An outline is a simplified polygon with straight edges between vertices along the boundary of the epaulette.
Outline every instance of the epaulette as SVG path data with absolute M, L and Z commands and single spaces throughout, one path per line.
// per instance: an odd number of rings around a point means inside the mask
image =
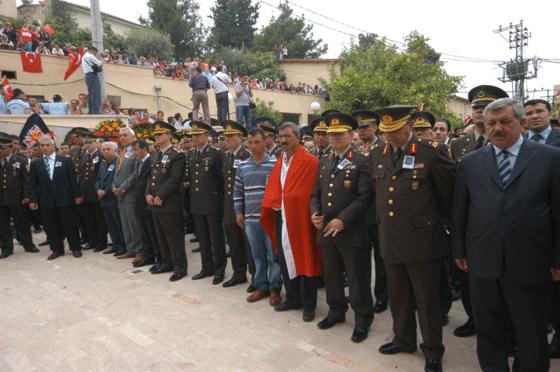
M 418 144 L 428 148 L 435 149 L 437 148 L 439 144 L 437 141 L 425 140 L 423 141 L 418 141 Z
M 221 151 L 221 149 L 217 147 L 213 146 L 210 147 L 216 150 Z

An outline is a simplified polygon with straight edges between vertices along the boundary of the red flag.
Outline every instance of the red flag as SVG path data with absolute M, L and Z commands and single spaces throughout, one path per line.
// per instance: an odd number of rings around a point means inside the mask
M 422 103 L 419 109 L 419 111 L 423 111 L 424 103 Z
M 55 32 L 53 28 L 48 24 L 43 27 L 43 29 L 49 34 L 54 34 Z
M 84 49 L 83 44 L 82 44 L 78 52 L 79 53 L 72 52 L 74 51 L 69 51 L 69 66 L 65 74 L 64 78 L 65 82 L 76 70 L 81 64 L 82 62 L 82 58 L 84 54 Z
M 464 121 L 467 125 L 468 123 L 471 119 L 471 116 L 470 116 L 465 119 L 464 120 Z
M 23 71 L 28 72 L 38 72 L 36 73 L 42 72 L 41 58 L 39 53 L 33 53 L 22 51 L 21 50 L 21 54 L 23 69 Z
M 8 101 L 12 99 L 13 97 L 13 91 L 7 77 L 4 77 L 3 82 L 2 80 L 3 92 L 4 96 L 6 97 Z

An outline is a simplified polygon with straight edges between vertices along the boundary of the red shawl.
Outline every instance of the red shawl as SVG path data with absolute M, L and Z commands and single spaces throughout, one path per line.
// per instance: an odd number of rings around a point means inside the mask
M 260 221 L 271 240 L 278 254 L 278 249 L 275 234 L 276 212 L 273 208 L 281 208 L 283 196 L 288 234 L 296 266 L 297 275 L 304 275 L 309 277 L 322 275 L 322 257 L 320 245 L 316 243 L 317 229 L 312 225 L 310 217 L 310 201 L 318 170 L 318 159 L 307 151 L 299 144 L 297 149 L 291 161 L 283 191 L 281 185 L 281 176 L 282 164 L 285 154 L 282 154 L 276 163 L 269 178 L 263 199 Z

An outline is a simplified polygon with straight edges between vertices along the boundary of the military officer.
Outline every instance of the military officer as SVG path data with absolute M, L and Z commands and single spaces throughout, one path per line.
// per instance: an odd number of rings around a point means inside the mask
M 468 94 L 468 98 L 471 103 L 472 111 L 472 121 L 475 126 L 473 133 L 452 140 L 449 146 L 449 152 L 456 165 L 458 165 L 463 155 L 479 149 L 488 144 L 488 136 L 485 129 L 483 114 L 484 109 L 487 105 L 500 98 L 507 98 L 508 94 L 498 87 L 487 85 L 481 85 L 472 89 Z M 463 325 L 454 330 L 453 334 L 458 337 L 468 337 L 476 334 L 471 301 L 468 274 L 459 269 L 459 275 L 461 295 L 461 300 L 468 318 L 467 322 Z
M 87 128 L 77 127 L 72 130 L 74 138 L 75 138 L 77 145 L 72 147 L 69 154 L 75 169 L 76 174 L 79 182 L 80 176 L 82 169 L 82 157 L 85 152 L 84 143 L 83 139 L 84 135 L 90 132 Z M 87 235 L 85 213 L 84 206 L 81 204 L 76 205 L 78 213 L 78 219 L 79 229 L 81 237 L 80 244 L 83 244 L 87 242 Z
M 145 137 L 144 139 L 148 145 L 148 153 L 153 156 L 155 155 L 157 151 L 155 143 L 155 138 L 151 136 L 147 136 L 149 137 Z
M 259 123 L 259 127 L 264 130 L 265 135 L 265 139 L 264 137 L 265 142 L 266 150 L 269 156 L 274 156 L 277 160 L 283 152 L 280 146 L 276 143 L 276 139 L 278 131 L 276 124 L 270 121 L 268 121 Z
M 194 219 L 201 248 L 202 271 L 192 277 L 193 281 L 214 275 L 213 284 L 219 284 L 223 281 L 227 262 L 224 234 L 223 221 L 224 198 L 223 193 L 224 189 L 223 180 L 223 155 L 220 150 L 211 146 L 208 140 L 212 127 L 202 122 L 191 121 L 191 133 L 195 147 L 191 155 L 185 180 L 190 192 L 190 206 Z
M 247 282 L 246 270 L 249 262 L 250 272 L 254 276 L 254 266 L 250 252 L 250 247 L 243 229 L 237 225 L 236 214 L 234 208 L 233 193 L 237 168 L 241 162 L 249 158 L 251 154 L 247 146 L 242 144 L 242 139 L 247 136 L 247 130 L 240 124 L 231 120 L 225 120 L 222 124 L 225 130 L 225 140 L 228 150 L 224 156 L 223 166 L 224 188 L 224 218 L 223 218 L 227 242 L 230 248 L 232 266 L 234 274 L 231 279 L 223 283 L 223 287 L 228 287 Z
M 155 121 L 155 134 L 156 143 L 160 149 L 156 155 L 152 167 L 152 176 L 146 187 L 146 200 L 148 204 L 148 210 L 151 210 L 162 258 L 160 265 L 152 270 L 152 274 L 164 273 L 173 270 L 173 275 L 168 279 L 175 282 L 187 276 L 187 260 L 184 241 L 182 207 L 180 187 L 185 167 L 185 154 L 176 150 L 171 142 L 176 127 L 163 121 Z
M 320 329 L 329 329 L 337 323 L 345 321 L 345 314 L 348 308 L 344 290 L 344 271 L 348 275 L 350 302 L 355 314 L 355 327 L 351 340 L 357 343 L 365 340 L 374 317 L 373 300 L 371 292 L 371 252 L 367 235 L 362 234 L 366 227 L 366 221 L 361 217 L 369 208 L 374 195 L 369 182 L 368 160 L 366 156 L 356 152 L 351 143 L 351 131 L 357 129 L 358 123 L 352 116 L 341 113 L 331 113 L 324 118 L 333 152 L 328 156 L 323 156 L 319 162 L 317 177 L 311 199 L 311 221 L 318 230 L 317 241 L 322 246 L 323 266 L 323 274 L 329 308 L 328 316 L 317 324 Z
M 95 183 L 98 173 L 100 165 L 106 161 L 101 151 L 98 150 L 96 142 L 97 136 L 89 131 L 83 135 L 84 150 L 80 160 L 81 164 L 79 168 L 81 171 L 78 175 L 79 186 L 83 197 L 82 208 L 85 225 L 86 234 L 88 241 L 87 245 L 83 247 L 84 250 L 89 249 L 94 249 L 94 252 L 99 252 L 107 249 L 107 230 L 100 203 L 97 192 L 95 188 Z
M 380 117 L 374 112 L 370 110 L 357 110 L 350 114 L 358 121 L 358 132 L 360 139 L 363 141 L 364 145 L 356 150 L 364 152 L 367 155 L 376 144 L 384 142 L 384 141 L 375 135 L 379 127 Z
M 313 134 L 313 138 L 315 142 L 316 147 L 312 153 L 319 159 L 323 158 L 325 156 L 329 156 L 333 151 L 333 150 L 329 143 L 329 138 L 327 134 L 328 126 L 326 125 L 325 118 L 321 116 L 321 117 L 316 118 L 310 123 L 309 127 Z
M 370 177 L 376 196 L 377 216 L 379 223 L 381 253 L 385 263 L 394 335 L 393 341 L 382 346 L 379 351 L 384 354 L 395 354 L 403 351 L 412 352 L 417 350 L 415 304 L 417 309 L 423 342 L 420 346 L 426 359 L 425 372 L 437 372 L 442 370 L 441 360 L 444 353 L 440 307 L 439 285 L 445 262 L 444 258 L 448 251 L 444 222 L 449 216 L 455 169 L 445 145 L 419 138 L 412 133 L 413 123 L 410 119 L 410 113 L 415 106 L 393 106 L 375 111 L 382 117 L 380 128 L 386 134 L 388 145 L 377 146 L 369 153 L 370 167 Z
M 4 133 L 0 133 L 0 237 L 1 249 L 0 258 L 3 259 L 8 257 L 13 254 L 14 248 L 12 234 L 10 230 L 10 213 L 12 216 L 20 239 L 26 252 L 36 253 L 40 251 L 35 246 L 32 240 L 31 229 L 28 217 L 28 207 L 30 194 L 29 185 L 30 179 L 28 159 L 20 155 L 13 153 L 13 147 L 12 140 Z
M 432 129 L 435 123 L 435 116 L 427 111 L 416 111 L 411 114 L 410 120 L 414 122 L 413 129 L 416 136 L 429 140 L 433 139 L 432 138 Z

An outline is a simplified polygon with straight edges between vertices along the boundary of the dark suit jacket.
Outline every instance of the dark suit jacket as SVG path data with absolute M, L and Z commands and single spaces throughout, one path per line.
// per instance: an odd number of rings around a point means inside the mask
M 100 165 L 106 162 L 106 161 L 100 150 L 96 150 L 90 157 L 88 161 L 87 151 L 84 151 L 80 161 L 81 161 L 81 174 L 78 176 L 80 189 L 83 196 L 83 202 L 88 203 L 94 203 L 98 201 L 97 190 L 94 188 Z
M 310 203 L 311 215 L 315 213 L 324 216 L 324 227 L 334 218 L 338 218 L 343 221 L 344 229 L 335 236 L 324 237 L 323 230 L 317 232 L 317 243 L 328 246 L 351 247 L 368 247 L 368 239 L 366 232 L 366 221 L 364 215 L 368 209 L 373 198 L 373 192 L 369 179 L 368 158 L 351 148 L 345 155 L 341 162 L 347 159 L 349 163 L 342 169 L 337 167 L 332 171 L 335 159 L 334 151 L 330 156 L 323 157 L 319 162 L 318 172 Z
M 196 149 L 189 153 L 190 157 L 185 176 L 185 182 L 190 182 L 189 192 L 190 194 L 190 212 L 193 214 L 207 215 L 219 213 L 223 214 L 223 195 L 224 189 L 223 182 L 223 155 L 220 150 L 207 144 L 203 151 L 200 161 L 196 162 Z
M 224 192 L 224 223 L 236 225 L 236 214 L 234 208 L 233 193 L 237 168 L 235 164 L 247 159 L 252 155 L 245 145 L 241 145 L 241 147 L 235 156 L 229 150 L 225 153 L 223 161 Z
M 135 196 L 135 202 L 136 212 L 140 215 L 146 216 L 152 214 L 148 209 L 148 205 L 146 199 L 146 188 L 151 176 L 153 162 L 153 158 L 150 154 L 146 159 L 142 166 L 140 173 L 137 177 L 136 181 Z M 136 169 L 137 174 L 139 169 Z M 139 166 L 139 160 L 138 163 Z
M 29 187 L 30 177 L 30 171 L 27 158 L 16 154 L 12 154 L 10 161 L 5 164 L 3 170 L 0 166 L 0 180 L 2 180 L 2 184 L 0 187 L 0 206 L 13 206 L 22 204 L 22 200 L 30 197 Z
M 95 183 L 95 191 L 102 190 L 107 194 L 102 198 L 100 200 L 100 204 L 102 208 L 118 208 L 118 201 L 117 197 L 113 194 L 113 190 L 112 186 L 118 163 L 118 156 L 111 162 L 105 161 L 100 164 L 99 169 Z
M 150 195 L 161 198 L 163 202 L 162 206 L 150 205 L 147 207 L 149 211 L 155 212 L 172 213 L 182 213 L 183 209 L 183 205 L 181 193 L 181 182 L 184 174 L 185 164 L 185 154 L 171 147 L 165 154 L 158 153 L 152 166 L 151 173 L 151 178 L 147 184 L 145 195 Z
M 52 182 L 47 172 L 43 157 L 38 158 L 31 162 L 30 195 L 30 203 L 38 203 L 41 209 L 50 209 L 60 207 L 75 206 L 75 198 L 82 197 L 77 181 L 74 165 L 70 157 L 56 155 Z
M 505 274 L 511 282 L 518 285 L 533 285 L 544 284 L 550 280 L 549 268 L 553 266 L 560 269 L 560 150 L 549 146 L 541 145 L 525 139 L 523 142 L 506 187 L 502 187 L 502 180 L 499 174 L 493 146 L 487 146 L 480 150 L 464 156 L 458 168 L 457 180 L 455 184 L 452 219 L 452 251 L 454 259 L 468 259 L 469 274 L 483 279 L 494 280 Z
M 548 137 L 545 143 L 545 144 L 550 145 L 557 147 L 559 147 L 560 141 L 560 130 L 556 129 L 552 127 L 551 132 Z M 526 140 L 528 138 L 528 134 L 526 133 L 523 135 Z

